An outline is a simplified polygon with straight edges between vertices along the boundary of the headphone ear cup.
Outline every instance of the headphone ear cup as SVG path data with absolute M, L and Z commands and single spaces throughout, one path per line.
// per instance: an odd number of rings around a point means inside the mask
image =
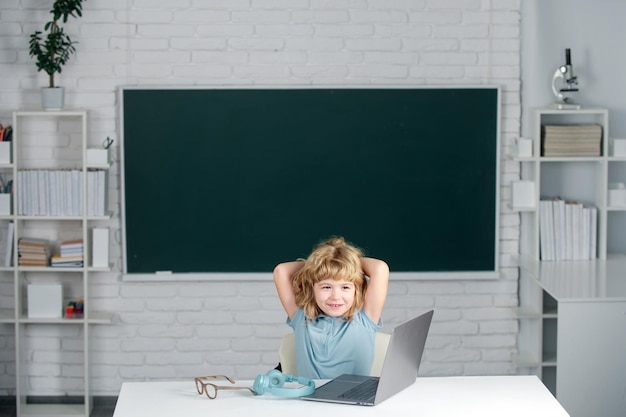
M 269 382 L 269 378 L 268 380 L 267 374 L 259 374 L 255 379 L 254 383 L 253 384 L 253 390 L 255 391 L 256 395 L 262 395 L 266 392 L 266 388 L 268 388 Z
M 277 370 L 270 370 L 266 375 L 268 379 L 268 384 L 270 388 L 281 388 L 287 380 L 288 376 Z

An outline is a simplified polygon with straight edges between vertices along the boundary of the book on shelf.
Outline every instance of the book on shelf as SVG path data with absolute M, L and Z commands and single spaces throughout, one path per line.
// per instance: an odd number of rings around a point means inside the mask
M 107 191 L 106 171 L 102 170 L 89 170 L 87 173 L 87 214 L 90 216 L 102 216 L 106 214 L 107 201 L 106 196 L 107 196 L 106 189 Z
M 51 267 L 83 267 L 83 255 L 73 256 L 63 256 L 59 254 L 51 256 L 50 263 Z
M 598 213 L 597 209 L 592 208 L 590 214 L 590 232 L 589 230 L 590 238 L 590 259 L 597 259 L 597 217 Z
M 59 252 L 51 257 L 50 261 L 52 267 L 82 267 L 84 263 L 83 248 L 83 239 L 75 239 L 71 240 L 62 241 L 59 246 Z
M 602 132 L 602 126 L 598 124 L 572 124 L 568 125 L 541 125 L 541 134 L 542 156 L 551 157 L 592 156 L 601 156 Z
M 555 198 L 552 203 L 554 230 L 554 248 L 555 252 L 554 256 L 554 260 L 559 261 L 567 259 L 566 256 L 566 228 L 565 205 L 565 201 L 559 198 Z
M 33 216 L 82 216 L 83 172 L 77 169 L 55 170 L 45 170 L 18 170 L 18 179 L 22 185 L 18 200 L 18 214 Z M 105 170 L 88 170 L 87 175 L 87 216 L 102 216 L 106 214 L 107 202 L 107 176 Z
M 31 238 L 23 237 L 18 240 L 18 247 L 25 248 L 37 248 L 35 249 L 43 248 L 47 248 L 49 244 L 49 240 L 45 239 L 35 238 Z
M 24 261 L 20 260 L 19 265 L 19 266 L 28 267 L 47 267 L 48 263 L 47 259 L 45 260 L 37 260 L 39 261 L 32 260 L 28 260 Z
M 23 237 L 18 240 L 18 266 L 48 266 L 49 262 L 49 243 L 48 239 L 30 238 Z
M 553 229 L 552 224 L 552 205 L 551 201 L 545 200 L 540 200 L 540 258 L 544 261 L 554 261 L 553 252 L 554 241 L 550 235 Z
M 29 259 L 37 260 L 42 258 L 42 255 L 47 255 L 48 251 L 32 251 L 21 249 L 19 251 L 20 257 L 22 260 Z
M 14 222 L 8 222 L 6 231 L 5 248 L 5 252 L 4 267 L 11 267 L 12 265 L 13 250 L 14 242 L 13 243 L 14 235 Z
M 597 207 L 587 207 L 576 201 L 566 201 L 559 198 L 553 199 L 541 199 L 540 204 L 540 257 L 542 261 L 585 260 L 595 259 L 597 247 Z
M 82 252 L 83 246 L 83 240 L 81 239 L 76 239 L 74 240 L 68 240 L 61 242 L 59 246 L 61 251 L 67 251 L 78 250 Z
M 79 255 L 83 253 L 83 249 L 82 248 L 70 249 L 65 248 L 61 248 L 59 251 L 59 254 L 63 256 L 68 256 Z

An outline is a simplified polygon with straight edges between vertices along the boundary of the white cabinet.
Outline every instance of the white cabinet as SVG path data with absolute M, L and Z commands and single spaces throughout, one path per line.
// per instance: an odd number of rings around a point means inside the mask
M 567 335 L 575 329 L 564 323 L 564 310 L 569 311 L 572 304 L 563 309 L 564 301 L 570 303 L 574 295 L 582 297 L 587 303 L 607 298 L 614 302 L 614 297 L 626 297 L 614 284 L 603 292 L 598 287 L 607 282 L 626 282 L 623 272 L 626 267 L 626 205 L 619 205 L 609 198 L 609 186 L 614 183 L 626 183 L 626 157 L 612 156 L 610 152 L 610 137 L 608 127 L 608 109 L 582 109 L 576 110 L 532 109 L 533 152 L 531 156 L 513 158 L 520 162 L 521 180 L 533 185 L 533 195 L 528 205 L 512 208 L 520 212 L 520 265 L 519 308 L 518 365 L 520 373 L 537 374 L 559 399 L 577 395 L 589 401 L 589 396 L 575 390 L 580 389 L 567 381 L 570 368 L 577 366 L 572 359 L 577 356 L 568 351 L 572 349 L 593 362 L 596 353 L 584 352 L 584 345 L 576 341 L 585 335 Z M 597 212 L 594 256 L 587 260 L 545 260 L 542 253 L 542 243 L 540 203 L 543 199 L 558 199 L 581 202 L 585 207 L 595 207 Z M 542 134 L 545 126 L 598 125 L 601 129 L 601 140 L 598 155 L 572 156 L 544 156 Z M 612 321 L 608 316 L 598 321 L 600 326 Z M 617 364 L 623 367 L 623 360 L 617 357 Z M 585 304 L 575 307 L 584 312 Z
M 524 366 L 534 368 L 571 417 L 585 417 L 591 415 L 599 415 L 607 417 L 622 417 L 626 406 L 626 358 L 623 352 L 626 345 L 626 280 L 623 275 L 626 270 L 626 259 L 612 257 L 604 261 L 545 262 L 536 264 L 534 268 L 523 273 L 520 284 L 526 291 L 526 296 L 532 295 L 536 304 L 532 307 L 541 313 L 533 317 L 527 316 L 520 320 L 520 324 L 530 325 L 535 333 L 526 331 L 520 345 L 534 352 L 540 362 L 525 362 Z M 531 303 L 530 299 L 525 297 L 524 302 Z
M 12 205 L 10 214 L 0 216 L 4 246 L 13 245 L 10 261 L 2 264 L 0 271 L 3 293 L 0 306 L 0 318 L 3 324 L 14 324 L 16 367 L 16 396 L 18 416 L 61 415 L 89 416 L 91 412 L 90 373 L 90 326 L 111 323 L 111 314 L 95 311 L 90 304 L 93 289 L 90 280 L 92 274 L 110 269 L 91 267 L 91 230 L 102 225 L 111 218 L 105 213 L 94 215 L 89 206 L 95 197 L 106 197 L 106 186 L 100 191 L 88 183 L 93 171 L 107 169 L 103 166 L 91 167 L 86 163 L 86 151 L 88 147 L 86 111 L 18 111 L 13 114 L 13 148 L 12 163 L 0 165 L 0 172 L 5 182 L 12 181 Z M 75 240 L 83 242 L 82 263 L 57 266 L 25 266 L 18 255 L 18 244 L 22 238 L 43 239 L 48 241 L 49 256 L 59 253 L 59 243 Z M 28 310 L 28 285 L 46 285 L 62 289 L 61 311 L 52 303 L 52 314 L 48 317 L 32 317 Z M 72 302 L 82 305 L 82 315 L 74 314 L 68 318 L 64 307 Z M 14 234 L 11 242 L 7 242 L 8 223 L 13 223 Z M 62 396 L 71 399 L 74 404 L 57 404 Z M 71 180 L 62 180 L 69 171 L 75 175 Z M 36 172 L 35 177 L 24 176 L 24 171 Z M 37 302 L 47 305 L 45 297 Z M 26 200 L 36 198 L 37 204 Z
M 623 354 L 626 343 L 626 292 L 620 300 L 565 300 L 559 303 L 558 323 L 557 398 L 572 417 L 582 417 L 594 415 L 609 417 L 622 417 L 626 409 L 626 359 Z

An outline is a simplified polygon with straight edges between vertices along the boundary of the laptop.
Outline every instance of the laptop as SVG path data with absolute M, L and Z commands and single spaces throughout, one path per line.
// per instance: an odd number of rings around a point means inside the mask
M 411 385 L 415 383 L 433 313 L 433 309 L 401 324 L 393 329 L 383 365 L 380 377 L 345 374 L 338 377 L 317 388 L 313 394 L 301 397 L 302 400 L 328 402 L 357 405 L 370 406 L 376 405 Z

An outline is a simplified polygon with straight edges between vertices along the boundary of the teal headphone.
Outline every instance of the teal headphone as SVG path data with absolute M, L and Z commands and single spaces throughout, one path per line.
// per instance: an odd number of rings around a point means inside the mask
M 256 377 L 253 385 L 253 389 L 257 395 L 261 395 L 265 393 L 270 393 L 277 396 L 294 397 L 298 397 L 312 394 L 315 390 L 315 382 L 309 378 L 301 377 L 285 374 L 277 370 L 271 370 L 265 374 L 261 374 Z M 283 388 L 283 385 L 287 382 L 295 382 L 305 386 L 298 388 Z

